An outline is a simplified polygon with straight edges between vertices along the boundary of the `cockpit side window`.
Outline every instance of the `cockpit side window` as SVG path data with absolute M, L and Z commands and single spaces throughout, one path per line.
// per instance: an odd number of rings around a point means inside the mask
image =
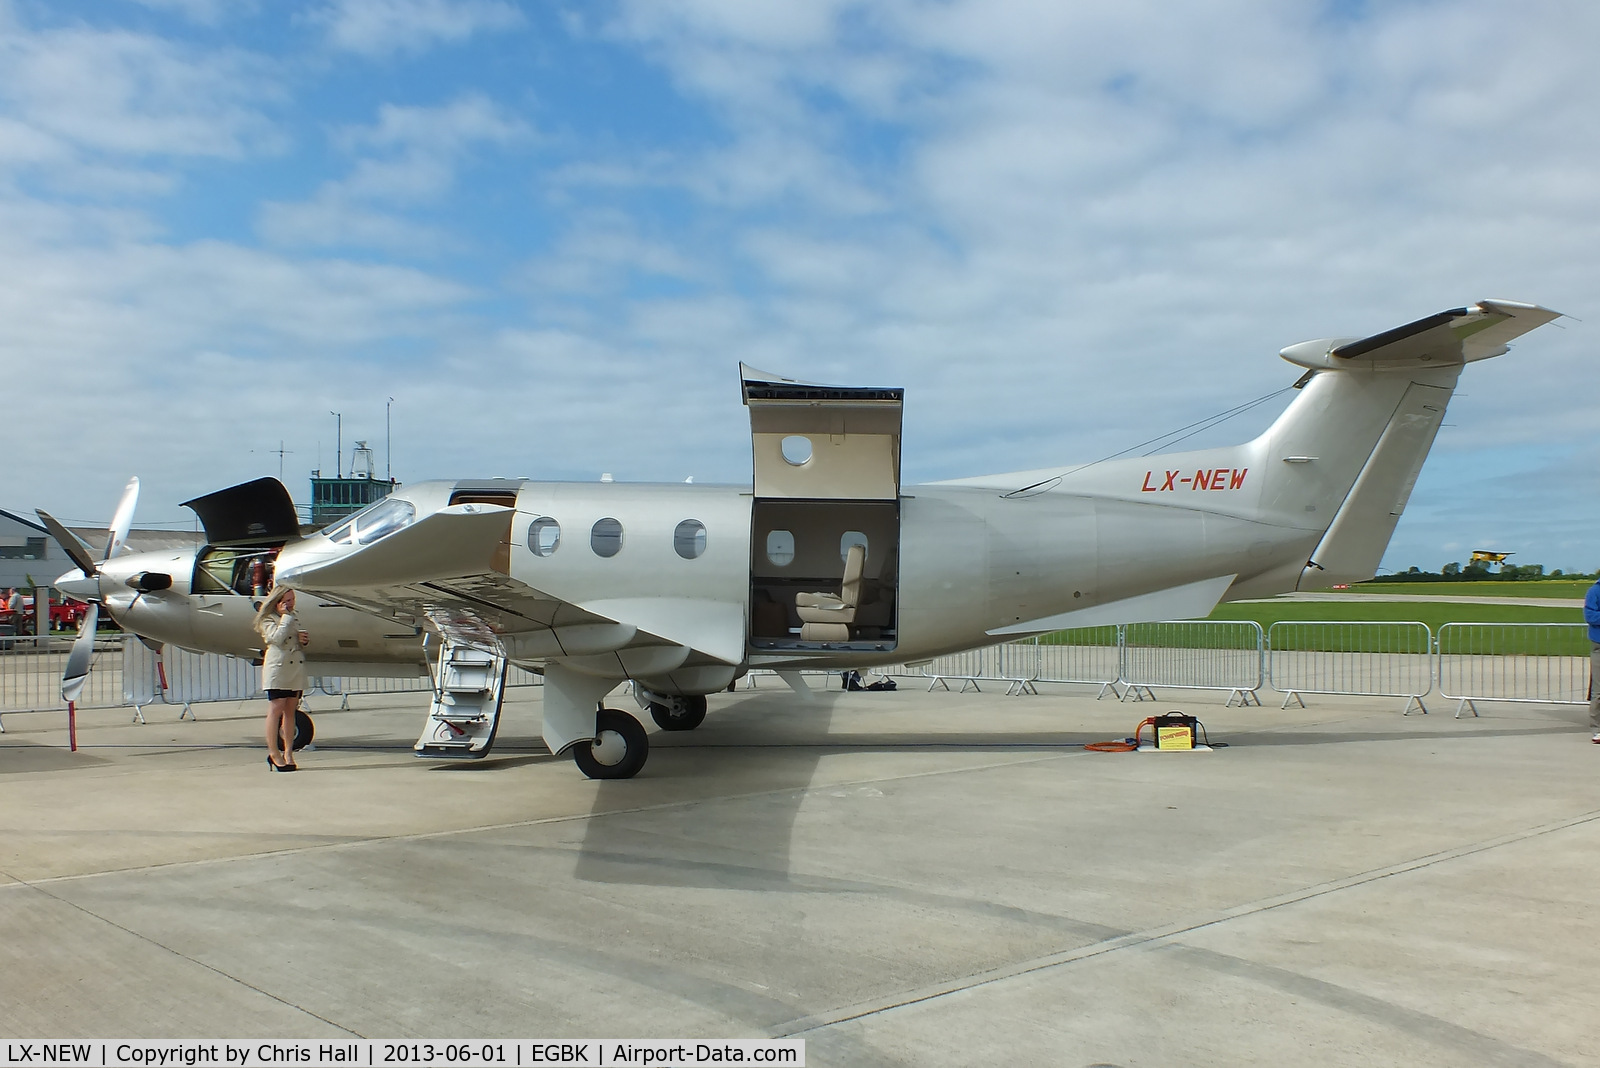
M 370 544 L 410 524 L 415 519 L 415 507 L 408 501 L 390 498 L 374 505 L 356 516 L 357 540 L 364 545 Z
M 324 533 L 329 539 L 338 544 L 349 544 L 353 541 L 363 545 L 370 544 L 395 531 L 409 525 L 415 519 L 415 507 L 408 501 L 392 497 L 376 503 L 348 518 Z

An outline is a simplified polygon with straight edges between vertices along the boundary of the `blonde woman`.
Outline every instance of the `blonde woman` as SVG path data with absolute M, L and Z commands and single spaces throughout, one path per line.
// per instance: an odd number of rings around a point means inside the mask
M 261 682 L 269 701 L 265 732 L 268 751 L 267 763 L 277 772 L 291 772 L 297 770 L 294 760 L 295 719 L 299 701 L 306 684 L 305 658 L 302 649 L 308 642 L 308 635 L 300 629 L 294 613 L 295 592 L 282 586 L 273 589 L 256 613 L 255 626 L 264 643 Z

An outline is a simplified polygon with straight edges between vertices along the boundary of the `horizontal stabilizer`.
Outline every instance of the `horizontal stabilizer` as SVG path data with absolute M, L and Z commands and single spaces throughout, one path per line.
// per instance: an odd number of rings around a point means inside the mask
M 1307 341 L 1282 349 L 1280 355 L 1291 363 L 1316 370 L 1456 365 L 1504 354 L 1510 341 L 1558 317 L 1560 313 L 1535 305 L 1511 301 L 1483 300 L 1472 306 L 1447 310 L 1366 338 L 1341 338 Z
M 987 634 L 997 637 L 1045 633 L 1063 629 L 1131 623 L 1203 618 L 1211 612 L 1237 576 L 1225 575 L 1090 607 L 989 630 Z

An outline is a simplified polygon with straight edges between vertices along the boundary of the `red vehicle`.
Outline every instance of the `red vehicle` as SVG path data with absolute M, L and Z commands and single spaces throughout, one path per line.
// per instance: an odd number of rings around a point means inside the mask
M 52 630 L 79 630 L 87 613 L 87 604 L 52 599 L 49 606 L 50 626 Z M 34 630 L 34 597 L 22 596 L 23 609 L 20 614 L 10 612 L 0 603 L 0 629 L 9 628 L 9 634 L 32 634 Z

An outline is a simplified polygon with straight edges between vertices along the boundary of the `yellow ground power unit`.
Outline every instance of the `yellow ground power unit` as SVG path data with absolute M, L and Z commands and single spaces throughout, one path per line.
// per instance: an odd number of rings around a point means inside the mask
M 1164 751 L 1195 749 L 1198 739 L 1198 718 L 1175 711 L 1147 719 L 1152 728 L 1155 748 Z

